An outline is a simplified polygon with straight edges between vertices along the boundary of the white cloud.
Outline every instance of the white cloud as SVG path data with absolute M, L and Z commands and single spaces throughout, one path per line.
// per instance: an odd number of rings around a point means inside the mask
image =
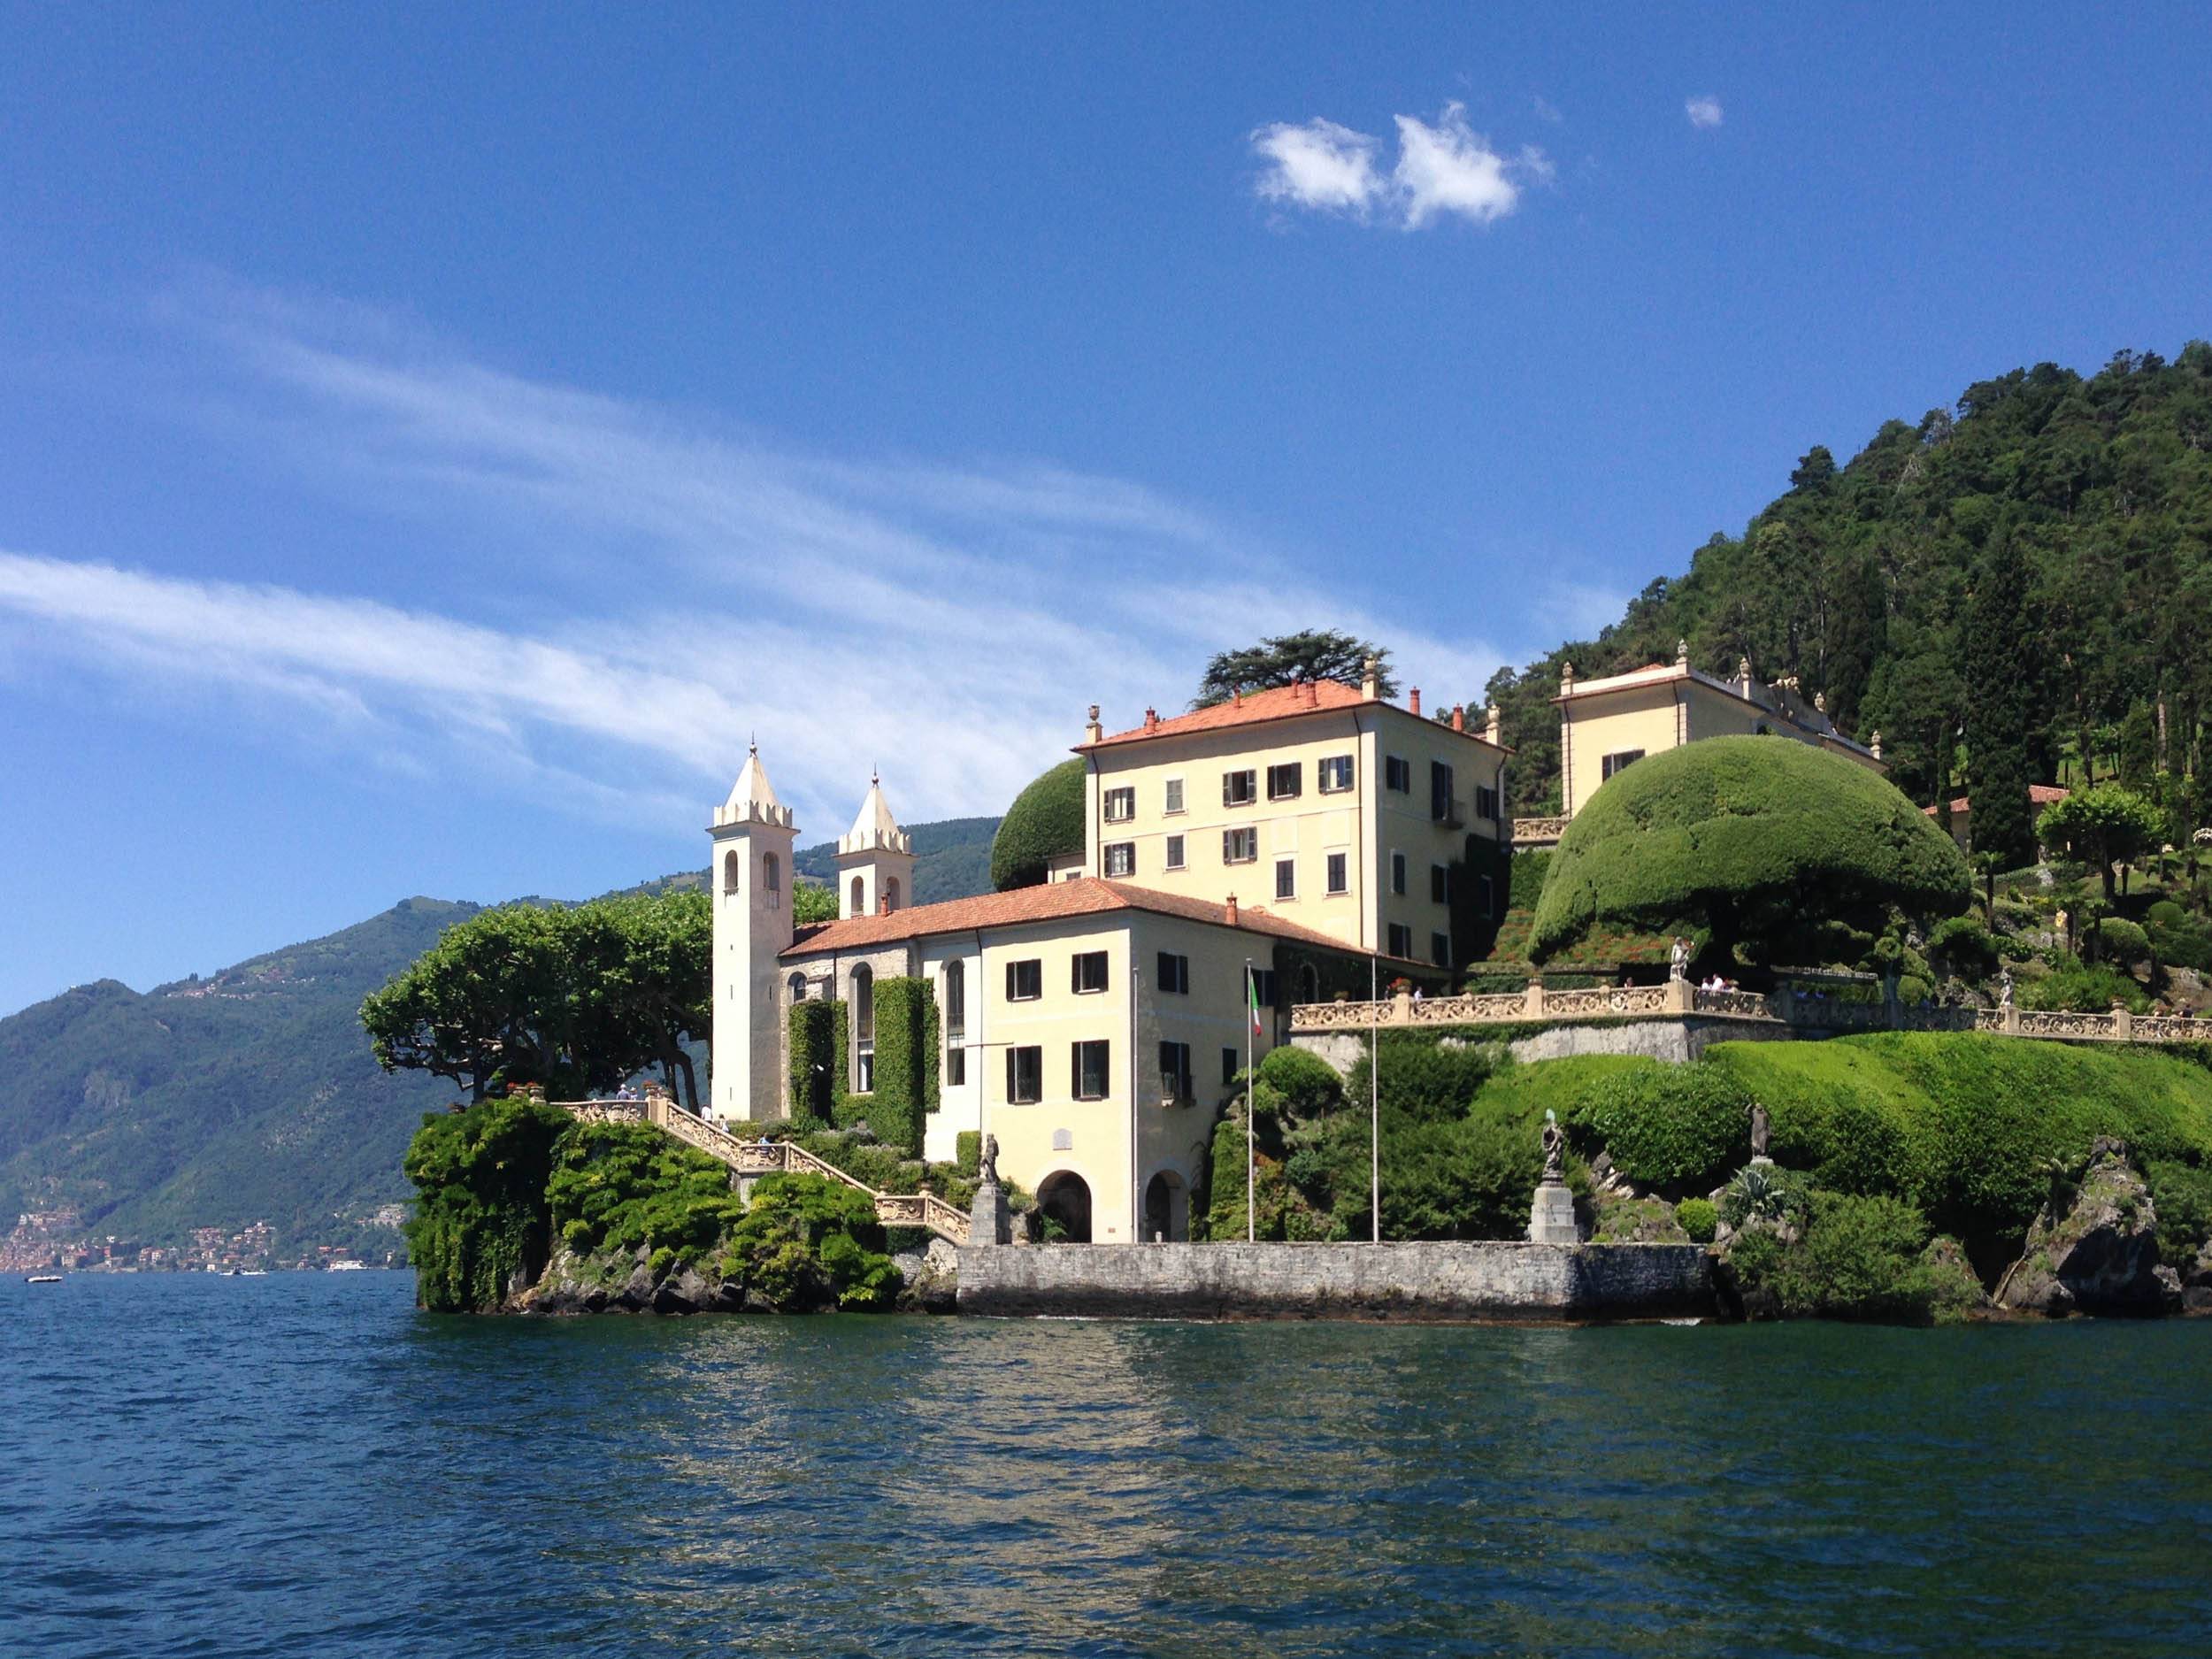
M 1686 102 L 1685 108 L 1687 118 L 1693 127 L 1702 129 L 1717 127 L 1723 123 L 1724 112 L 1718 97 L 1709 94 L 1689 97 Z
M 1384 187 L 1373 162 L 1379 145 L 1375 138 L 1318 118 L 1302 125 L 1278 123 L 1257 129 L 1250 138 L 1256 150 L 1271 163 L 1256 188 L 1263 197 L 1318 211 L 1364 215 Z
M 1548 124 L 1557 125 L 1563 122 L 1563 115 L 1560 110 L 1540 94 L 1535 96 L 1532 100 L 1533 112 Z
M 1386 180 L 1377 172 L 1378 139 L 1321 119 L 1299 126 L 1279 123 L 1253 133 L 1253 148 L 1270 163 L 1256 187 L 1263 199 L 1363 219 L 1379 210 L 1408 231 L 1425 227 L 1441 215 L 1457 215 L 1477 224 L 1487 224 L 1515 211 L 1524 180 L 1549 185 L 1556 169 L 1540 148 L 1525 145 L 1509 158 L 1469 126 L 1462 104 L 1448 104 L 1434 124 L 1404 114 L 1394 118 L 1399 141 L 1398 157 Z
M 62 671 L 131 685 L 134 709 L 196 692 L 288 741 L 480 788 L 492 775 L 588 817 L 642 813 L 687 831 L 728 786 L 751 733 L 810 833 L 840 829 L 877 762 L 898 810 L 915 820 L 994 810 L 1079 735 L 1085 703 L 1101 701 L 1110 724 L 1179 703 L 1210 651 L 1298 626 L 1336 626 L 1393 646 L 1402 679 L 1440 697 L 1474 695 L 1501 657 L 1487 642 L 1429 633 L 1423 611 L 1352 611 L 1325 571 L 1310 577 L 1204 513 L 1137 484 L 1033 462 L 969 465 L 803 453 L 653 408 L 497 372 L 379 316 L 216 287 L 172 297 L 165 319 L 212 357 L 196 363 L 193 403 L 219 408 L 225 433 L 388 527 L 390 555 L 363 573 L 376 597 L 344 592 L 351 575 L 315 545 L 238 549 L 253 566 L 321 573 L 309 585 L 255 584 L 0 549 L 0 663 L 23 680 Z M 388 570 L 435 570 L 437 600 L 408 598 Z

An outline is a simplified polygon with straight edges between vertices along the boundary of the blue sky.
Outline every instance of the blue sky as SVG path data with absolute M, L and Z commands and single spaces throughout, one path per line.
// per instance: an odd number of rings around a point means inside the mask
M 539 8 L 0 6 L 0 1011 L 105 974 L 142 987 L 357 920 L 404 896 L 581 895 L 703 862 L 703 826 L 754 733 L 810 840 L 842 828 L 874 764 L 908 819 L 995 810 L 1104 703 L 1110 723 L 1183 701 L 1210 650 L 1305 624 L 1371 632 L 1433 701 L 1475 697 L 1490 669 L 1587 629 L 1776 493 L 1809 443 L 1852 451 L 1888 416 L 1913 419 L 1978 379 L 2045 357 L 2079 366 L 2212 333 L 2212 33 L 2193 8 Z

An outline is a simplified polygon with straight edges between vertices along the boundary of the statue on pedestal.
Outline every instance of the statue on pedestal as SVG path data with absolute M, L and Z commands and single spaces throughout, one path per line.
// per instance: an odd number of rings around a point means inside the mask
M 2001 970 L 1999 979 L 1999 1007 L 2003 1010 L 2009 1010 L 2014 1007 L 2015 980 L 2008 965 Z
M 1558 1185 L 1563 1182 L 1564 1135 L 1557 1122 L 1555 1110 L 1548 1109 L 1541 1137 L 1543 1160 L 1541 1183 L 1545 1185 Z
M 1687 940 L 1677 935 L 1671 943 L 1670 963 L 1670 979 L 1679 982 L 1686 979 L 1690 958 L 1690 950 Z
M 1769 1114 L 1763 1103 L 1755 1102 L 1750 1110 L 1751 1124 L 1750 1140 L 1754 1162 L 1769 1161 L 1769 1147 L 1770 1133 L 1770 1125 Z
M 995 1134 L 986 1133 L 982 1139 L 979 1169 L 979 1183 L 995 1186 L 1000 1184 L 996 1165 L 998 1144 Z

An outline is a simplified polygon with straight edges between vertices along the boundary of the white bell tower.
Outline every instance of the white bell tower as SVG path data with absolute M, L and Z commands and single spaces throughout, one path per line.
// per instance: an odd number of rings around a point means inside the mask
M 898 826 L 883 796 L 879 778 L 872 772 L 871 787 L 849 832 L 840 839 L 837 852 L 840 919 L 902 910 L 912 903 L 913 855 L 910 837 Z
M 779 956 L 793 941 L 791 895 L 795 824 L 792 810 L 779 803 L 755 745 L 726 803 L 715 811 L 711 826 L 713 999 L 709 1117 L 719 1120 L 780 1118 L 787 1114 L 783 1089 L 784 1010 L 779 985 Z

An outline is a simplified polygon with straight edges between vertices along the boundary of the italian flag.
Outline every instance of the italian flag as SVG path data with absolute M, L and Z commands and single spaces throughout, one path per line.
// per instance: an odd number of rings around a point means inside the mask
M 1248 968 L 1248 995 L 1251 1032 L 1255 1037 L 1263 1034 L 1259 1005 L 1256 991 L 1256 977 L 1255 972 Z

